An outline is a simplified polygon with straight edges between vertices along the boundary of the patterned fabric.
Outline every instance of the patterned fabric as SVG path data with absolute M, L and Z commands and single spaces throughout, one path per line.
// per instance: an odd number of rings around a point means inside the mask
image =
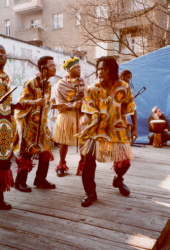
M 92 115 L 92 119 L 91 124 L 84 129 L 78 136 L 80 139 L 80 143 L 83 144 L 81 151 L 82 154 L 86 154 L 92 140 L 96 140 L 96 156 L 97 160 L 102 162 L 107 160 L 120 161 L 126 159 L 132 159 L 132 153 L 130 148 L 129 139 L 128 121 L 126 116 L 129 114 L 133 114 L 136 107 L 133 98 L 131 90 L 127 83 L 119 80 L 120 81 L 116 81 L 112 88 L 109 92 L 102 87 L 100 83 L 96 84 L 87 91 L 84 102 L 82 106 L 82 112 Z
M 59 115 L 58 115 L 56 123 L 54 127 L 54 133 L 53 137 L 56 142 L 67 145 L 76 145 L 76 139 L 74 136 L 79 130 L 80 132 L 79 123 L 77 128 L 77 124 L 76 120 L 79 119 L 80 114 L 80 110 L 74 110 L 68 109 L 70 110 L 65 110 L 61 112 L 59 111 Z M 56 91 L 55 92 L 55 96 L 56 104 L 64 105 L 68 105 L 77 101 L 81 100 L 84 96 L 85 88 L 85 84 L 82 78 L 78 79 L 79 84 L 69 81 L 69 78 L 66 76 L 57 83 Z
M 82 78 L 78 79 L 78 83 L 80 84 L 74 84 L 74 82 L 70 81 L 68 77 L 69 76 L 66 76 L 60 80 L 59 81 L 56 88 L 55 95 L 56 104 L 69 104 L 69 102 L 74 102 L 80 100 L 84 97 L 85 85 L 85 84 Z
M 12 95 L 9 95 L 5 101 L 1 104 L 0 105 L 0 160 L 7 160 L 11 158 L 13 147 L 13 130 L 11 122 L 11 109 Z M 2 98 L 10 89 L 10 83 L 8 75 L 4 72 L 1 74 L 0 75 L 0 98 Z
M 40 133 L 39 142 L 37 143 L 38 134 L 39 126 L 40 113 L 41 107 L 36 105 L 27 107 L 25 110 L 16 110 L 14 115 L 16 122 L 16 131 L 14 139 L 14 154 L 18 157 L 23 153 L 38 154 L 42 152 L 49 151 L 52 149 L 52 144 L 50 136 L 50 131 L 47 125 L 48 113 L 50 105 L 49 101 L 51 96 L 51 86 L 49 81 L 44 87 L 44 95 L 47 101 L 45 105 L 42 110 L 42 116 L 40 129 Z M 26 81 L 24 85 L 18 101 L 26 104 L 30 100 L 36 100 L 42 97 L 42 81 L 41 76 L 37 76 L 36 78 Z

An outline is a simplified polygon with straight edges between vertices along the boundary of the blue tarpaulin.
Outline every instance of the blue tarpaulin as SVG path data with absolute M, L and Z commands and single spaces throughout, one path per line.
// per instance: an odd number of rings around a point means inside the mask
M 150 115 L 151 110 L 154 106 L 158 106 L 164 113 L 168 120 L 169 125 L 170 127 L 170 46 L 166 46 L 166 47 L 127 62 L 120 65 L 120 72 L 126 69 L 132 71 L 132 82 L 134 86 L 133 95 L 134 93 L 134 97 L 142 87 L 146 87 L 146 90 L 140 95 L 135 98 L 135 102 L 137 107 L 138 123 L 138 132 L 139 138 L 135 141 L 138 143 L 149 143 L 148 136 L 149 131 L 148 126 L 148 119 Z

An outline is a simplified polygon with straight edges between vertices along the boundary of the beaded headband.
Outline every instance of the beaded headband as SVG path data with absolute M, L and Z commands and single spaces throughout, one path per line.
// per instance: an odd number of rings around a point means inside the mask
M 77 57 L 72 57 L 67 60 L 65 61 L 64 62 L 62 66 L 63 69 L 68 71 L 72 69 L 76 64 L 78 64 L 80 59 Z

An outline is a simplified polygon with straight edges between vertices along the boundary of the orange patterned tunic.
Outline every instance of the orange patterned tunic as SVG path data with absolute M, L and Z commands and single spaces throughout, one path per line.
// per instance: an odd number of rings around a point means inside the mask
M 51 96 L 51 85 L 48 81 L 45 86 L 45 91 L 44 91 L 47 102 L 45 106 L 43 107 L 41 123 L 40 130 L 40 134 L 39 141 L 37 141 L 39 126 L 40 113 L 41 107 L 36 105 L 34 106 L 28 107 L 24 110 L 16 110 L 14 115 L 16 123 L 16 131 L 14 141 L 14 152 L 17 157 L 22 153 L 26 153 L 35 154 L 52 150 L 52 145 L 50 135 L 50 131 L 47 125 L 48 112 L 50 107 L 49 101 Z M 42 82 L 41 77 L 37 76 L 37 77 L 31 80 L 26 81 L 23 87 L 23 89 L 18 100 L 21 103 L 26 103 L 30 100 L 36 100 L 42 97 Z
M 80 144 L 83 145 L 81 149 L 82 154 L 86 154 L 90 145 L 90 140 L 96 140 L 97 150 L 96 154 L 99 161 L 104 161 L 109 160 L 118 161 L 126 159 L 131 159 L 132 157 L 129 140 L 129 133 L 128 126 L 127 115 L 133 114 L 136 107 L 133 98 L 131 90 L 126 82 L 118 80 L 114 84 L 110 91 L 105 90 L 100 83 L 96 83 L 94 86 L 90 87 L 86 94 L 84 102 L 82 106 L 82 112 L 90 114 L 92 119 L 91 122 L 78 136 L 80 140 Z

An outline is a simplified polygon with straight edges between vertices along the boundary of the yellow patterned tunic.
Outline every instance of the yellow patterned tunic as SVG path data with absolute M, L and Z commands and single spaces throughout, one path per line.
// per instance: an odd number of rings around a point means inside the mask
M 40 134 L 39 141 L 37 141 L 39 126 L 40 113 L 41 107 L 36 105 L 27 107 L 25 110 L 16 110 L 14 115 L 16 123 L 16 132 L 14 140 L 14 152 L 17 157 L 22 153 L 26 153 L 35 154 L 51 150 L 52 148 L 51 140 L 50 135 L 50 131 L 47 125 L 48 112 L 50 107 L 49 100 L 51 96 L 51 87 L 50 82 L 47 82 L 45 86 L 45 96 L 48 100 L 47 104 L 43 107 L 42 114 L 41 124 L 40 129 Z M 42 97 L 42 81 L 40 76 L 38 76 L 31 80 L 26 81 L 23 87 L 23 89 L 17 102 L 26 103 L 30 100 L 36 100 Z
M 129 137 L 129 131 L 128 126 L 127 115 L 133 114 L 136 107 L 133 98 L 131 90 L 127 83 L 119 80 L 115 82 L 112 88 L 109 92 L 103 88 L 101 84 L 97 83 L 88 90 L 82 107 L 82 112 L 89 114 L 91 114 L 92 119 L 91 124 L 82 131 L 78 136 L 80 140 L 80 144 L 84 146 L 81 147 L 81 153 L 86 154 L 91 143 L 94 138 L 96 142 L 96 156 L 98 161 L 104 161 L 111 160 L 117 162 L 126 159 L 132 159 L 132 153 L 130 148 Z

